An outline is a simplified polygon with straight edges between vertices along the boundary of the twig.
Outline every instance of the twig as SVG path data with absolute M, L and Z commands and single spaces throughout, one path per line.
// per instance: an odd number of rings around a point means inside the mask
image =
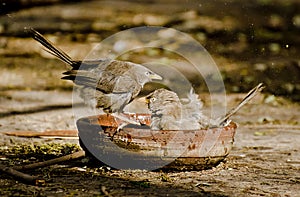
M 9 131 L 1 132 L 1 134 L 4 134 L 9 136 L 24 137 L 46 137 L 61 138 L 74 137 L 78 137 L 78 131 L 76 130 L 52 130 L 48 131 L 44 131 L 42 132 L 34 131 Z
M 296 130 L 300 130 L 300 126 L 299 125 L 295 125 L 281 124 L 276 125 L 274 124 L 263 124 L 259 125 L 257 124 L 255 125 L 243 125 L 243 127 L 254 129 L 283 129 Z
M 12 176 L 17 179 L 18 179 L 23 182 L 29 183 L 30 184 L 39 185 L 43 185 L 45 184 L 45 180 L 36 176 L 32 176 L 28 174 L 26 174 L 22 172 L 20 172 L 10 167 L 5 166 L 1 164 L 0 165 L 0 171 L 1 171 L 7 174 Z
M 42 162 L 35 163 L 22 166 L 17 166 L 13 168 L 16 170 L 30 170 L 38 168 L 40 168 L 44 167 L 49 166 L 63 162 L 71 160 L 78 159 L 85 156 L 85 152 L 81 150 L 74 153 L 57 158 L 49 160 Z
M 80 158 L 85 156 L 85 152 L 83 151 L 79 151 L 68 155 L 53 159 L 42 162 L 35 163 L 22 166 L 18 166 L 11 168 L 0 164 L 0 171 L 1 171 L 14 177 L 15 178 L 27 183 L 37 185 L 43 185 L 45 184 L 45 180 L 40 178 L 37 176 L 32 176 L 28 174 L 18 171 L 21 170 L 30 170 L 34 169 L 48 166 L 63 162 Z
M 235 107 L 230 110 L 224 117 L 219 120 L 219 125 L 221 125 L 225 122 L 243 106 L 250 101 L 250 100 L 264 89 L 264 87 L 262 83 L 259 84 L 254 88 L 248 92 L 248 93 L 242 101 Z

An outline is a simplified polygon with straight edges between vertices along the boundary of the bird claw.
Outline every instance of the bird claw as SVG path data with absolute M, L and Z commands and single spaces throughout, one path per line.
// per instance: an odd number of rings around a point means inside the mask
M 123 124 L 119 125 L 115 132 L 113 134 L 111 138 L 112 142 L 113 140 L 115 135 L 120 132 L 121 128 L 122 129 L 130 123 L 121 123 Z
M 111 138 L 112 142 L 113 140 L 115 135 L 121 131 L 119 130 L 121 130 L 126 126 L 132 123 L 128 122 L 123 122 L 125 123 L 121 123 L 121 125 L 119 125 L 114 133 Z M 140 120 L 139 122 L 136 122 L 133 124 L 137 125 L 141 125 L 141 124 Z

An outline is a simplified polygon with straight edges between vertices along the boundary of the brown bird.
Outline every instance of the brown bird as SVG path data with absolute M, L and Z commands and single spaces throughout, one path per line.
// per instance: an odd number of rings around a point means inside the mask
M 264 88 L 263 84 L 259 84 L 259 85 L 252 89 L 241 102 L 240 104 L 231 110 L 223 117 L 215 119 L 211 119 L 207 117 L 203 114 L 201 109 L 203 104 L 198 98 L 198 95 L 191 90 L 188 96 L 188 103 L 182 103 L 175 92 L 170 91 L 165 89 L 158 89 L 146 96 L 146 102 L 148 103 L 148 107 L 151 112 L 151 130 L 196 130 L 211 127 L 220 127 L 228 125 L 230 122 L 229 118 L 238 111 L 241 107 L 247 103 Z
M 202 110 L 203 103 L 198 99 L 198 95 L 194 93 L 193 89 L 189 92 L 188 97 L 184 103 L 180 100 L 176 93 L 165 89 L 158 89 L 146 96 L 146 100 L 148 107 L 151 112 L 151 124 L 150 126 L 152 130 L 194 130 L 204 128 L 209 125 L 209 118 L 203 115 Z
M 129 120 L 120 114 L 126 105 L 130 103 L 140 92 L 145 84 L 152 81 L 154 79 L 161 80 L 162 77 L 142 65 L 130 62 L 107 59 L 102 59 L 82 61 L 77 61 L 73 60 L 64 52 L 60 49 L 56 47 L 42 35 L 32 28 L 26 28 L 25 30 L 37 41 L 42 44 L 46 48 L 48 52 L 71 66 L 70 70 L 62 73 L 66 75 L 61 79 L 72 80 L 76 85 L 80 86 L 80 95 L 84 100 L 88 104 L 92 107 L 100 108 L 107 113 L 113 113 L 114 116 L 133 123 L 137 123 Z
M 149 110 L 152 112 L 151 115 L 151 124 L 150 126 L 152 130 L 179 130 L 181 127 L 181 122 L 182 106 L 180 100 L 175 92 L 170 91 L 165 89 L 158 89 L 146 96 L 146 101 L 148 105 Z
M 209 119 L 203 115 L 201 110 L 203 103 L 198 99 L 198 95 L 194 93 L 193 88 L 188 95 L 188 101 L 185 101 L 183 104 L 176 93 L 165 89 L 158 89 L 146 96 L 146 100 L 148 107 L 151 112 L 151 124 L 150 126 L 152 130 L 193 130 L 200 129 L 206 127 L 209 123 Z

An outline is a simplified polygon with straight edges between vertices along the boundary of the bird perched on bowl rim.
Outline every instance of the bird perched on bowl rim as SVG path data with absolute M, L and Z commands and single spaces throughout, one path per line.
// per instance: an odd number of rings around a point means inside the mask
M 116 117 L 134 124 L 140 124 L 135 121 L 130 120 L 121 114 L 125 106 L 131 102 L 140 92 L 145 84 L 154 80 L 162 80 L 162 77 L 142 65 L 126 61 L 122 61 L 107 59 L 103 59 L 80 61 L 73 60 L 73 59 L 60 49 L 56 47 L 42 35 L 32 28 L 25 28 L 25 31 L 29 33 L 32 37 L 46 48 L 48 52 L 71 66 L 71 69 L 63 73 L 65 76 L 61 79 L 72 80 L 76 85 L 80 86 L 80 95 L 84 100 L 88 104 L 92 107 L 101 108 L 104 112 L 109 113 Z
M 230 122 L 229 118 L 238 111 L 241 107 L 247 103 L 264 88 L 262 83 L 261 83 L 251 90 L 239 104 L 228 112 L 225 116 L 215 119 L 211 119 L 204 115 L 203 114 L 201 109 L 204 104 L 198 99 L 198 95 L 193 92 L 192 88 L 188 96 L 188 102 L 182 103 L 179 98 L 175 92 L 164 89 L 160 89 L 156 90 L 145 97 L 146 102 L 151 113 L 151 124 L 150 126 L 152 130 L 196 130 L 203 129 L 209 127 L 220 127 L 228 125 Z

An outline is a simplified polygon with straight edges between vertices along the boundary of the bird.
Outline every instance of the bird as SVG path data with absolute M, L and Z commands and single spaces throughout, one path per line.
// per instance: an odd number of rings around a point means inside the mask
M 124 107 L 137 97 L 145 84 L 154 80 L 162 80 L 162 77 L 149 69 L 142 65 L 127 61 L 122 61 L 105 58 L 102 58 L 94 60 L 87 60 L 83 61 L 79 60 L 74 60 L 62 50 L 55 46 L 41 34 L 31 27 L 25 29 L 25 31 L 29 33 L 33 39 L 37 41 L 45 47 L 47 52 L 55 56 L 65 63 L 71 66 L 71 68 L 62 74 L 66 75 L 61 79 L 74 81 L 74 84 L 80 87 L 80 95 L 83 99 L 85 103 L 94 108 L 98 109 L 102 109 L 105 113 L 110 114 L 126 122 L 127 122 L 139 125 L 140 123 L 130 119 L 123 115 L 122 114 Z
M 191 89 L 188 95 L 187 94 L 188 101 L 184 103 L 179 99 L 178 95 L 174 92 L 163 88 L 155 90 L 146 96 L 145 100 L 148 105 L 148 108 L 151 112 L 151 121 L 150 126 L 151 130 L 196 130 L 208 128 L 222 127 L 227 126 L 230 122 L 229 118 L 233 115 L 243 106 L 247 103 L 256 95 L 261 92 L 264 87 L 262 83 L 260 83 L 248 93 L 245 97 L 237 106 L 233 108 L 224 116 L 214 119 L 209 118 L 202 113 L 202 109 L 203 105 L 202 101 L 199 99 L 197 94 Z
M 151 119 L 150 128 L 153 130 L 195 130 L 206 127 L 208 125 L 209 119 L 203 115 L 202 110 L 201 111 L 203 105 L 202 101 L 198 99 L 198 95 L 194 93 L 193 89 L 191 89 L 185 100 L 180 99 L 176 93 L 172 91 L 162 88 L 160 88 L 147 95 L 145 98 L 148 105 L 148 108 L 151 112 Z
M 151 119 L 150 128 L 153 130 L 179 130 L 181 125 L 180 123 L 182 106 L 179 98 L 175 92 L 162 88 L 161 88 L 159 89 L 158 89 L 146 96 L 146 102 L 148 105 L 148 107 L 151 112 Z

